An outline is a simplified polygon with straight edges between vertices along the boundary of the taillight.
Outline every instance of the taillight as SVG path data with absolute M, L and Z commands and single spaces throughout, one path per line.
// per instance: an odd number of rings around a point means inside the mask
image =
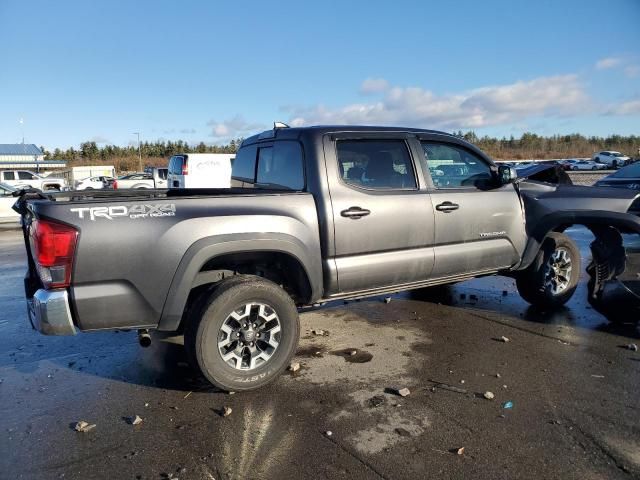
M 65 288 L 70 286 L 71 276 L 78 232 L 72 227 L 42 219 L 33 221 L 30 227 L 30 240 L 32 252 L 38 273 L 45 288 Z
M 186 157 L 183 161 L 182 166 L 182 175 L 188 175 L 188 165 Z
M 118 183 L 117 180 L 114 180 L 112 184 L 112 188 L 115 189 L 119 188 L 118 187 Z

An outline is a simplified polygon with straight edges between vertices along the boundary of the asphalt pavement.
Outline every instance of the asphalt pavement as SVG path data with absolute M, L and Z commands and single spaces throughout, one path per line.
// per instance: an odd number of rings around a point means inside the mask
M 26 318 L 22 287 L 25 259 L 20 232 L 0 231 L 0 479 L 154 479 L 343 478 L 356 479 L 475 478 L 640 479 L 640 353 L 626 348 L 640 339 L 636 325 L 615 326 L 588 307 L 584 277 L 577 293 L 566 308 L 556 313 L 535 311 L 518 297 L 511 279 L 492 277 L 413 294 L 401 293 L 390 297 L 338 303 L 301 313 L 302 339 L 296 360 L 302 368 L 255 392 L 230 394 L 216 391 L 187 366 L 180 338 L 155 336 L 151 348 L 140 349 L 135 332 L 86 333 L 70 337 L 45 337 L 31 330 Z M 579 242 L 586 265 L 590 234 L 576 228 L 570 232 Z M 82 434 L 72 428 L 81 419 L 96 427 Z M 411 393 L 404 398 L 390 390 L 407 387 Z M 226 406 L 232 410 L 228 416 L 221 415 Z M 131 424 L 137 414 L 143 421 Z

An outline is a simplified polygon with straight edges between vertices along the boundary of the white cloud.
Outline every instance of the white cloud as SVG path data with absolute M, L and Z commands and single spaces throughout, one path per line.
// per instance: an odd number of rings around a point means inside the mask
M 596 62 L 596 69 L 601 70 L 614 68 L 619 66 L 622 62 L 621 58 L 615 57 L 606 57 Z
M 389 88 L 389 84 L 388 81 L 382 78 L 366 78 L 363 82 L 360 88 L 360 92 L 365 95 L 370 94 L 383 92 Z
M 640 98 L 622 102 L 609 108 L 609 110 L 605 113 L 608 115 L 640 115 Z
M 244 137 L 255 134 L 257 132 L 265 129 L 264 124 L 247 122 L 241 115 L 236 115 L 233 117 L 223 121 L 210 120 L 207 124 L 208 126 L 212 127 L 211 136 L 220 141 L 229 140 L 235 138 Z
M 545 116 L 569 116 L 588 112 L 592 108 L 590 99 L 576 75 L 547 76 L 527 81 L 519 81 L 512 84 L 485 87 L 458 93 L 439 95 L 420 87 L 401 87 L 388 85 L 377 101 L 350 104 L 339 108 L 329 108 L 322 105 L 294 109 L 291 124 L 297 126 L 316 124 L 380 124 L 449 129 L 474 128 L 513 123 L 532 117 Z M 381 79 L 377 79 L 378 85 L 382 85 Z
M 109 140 L 105 137 L 101 135 L 95 135 L 89 140 L 91 141 L 97 143 L 95 144 L 102 143 L 109 143 Z

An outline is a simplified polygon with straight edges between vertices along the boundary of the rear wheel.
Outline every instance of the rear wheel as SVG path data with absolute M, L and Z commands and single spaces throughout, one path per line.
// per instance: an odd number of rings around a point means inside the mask
M 222 281 L 211 293 L 206 293 L 187 321 L 185 332 L 185 346 L 190 359 L 210 382 L 223 390 L 240 391 L 259 388 L 275 380 L 287 367 L 297 348 L 299 337 L 299 323 L 297 310 L 293 301 L 285 291 L 273 282 L 257 277 L 239 276 Z
M 516 277 L 516 284 L 521 297 L 530 304 L 543 308 L 556 308 L 561 306 L 569 300 L 575 291 L 580 276 L 581 262 L 579 249 L 569 237 L 561 233 L 552 232 L 545 239 L 538 254 L 533 263 Z

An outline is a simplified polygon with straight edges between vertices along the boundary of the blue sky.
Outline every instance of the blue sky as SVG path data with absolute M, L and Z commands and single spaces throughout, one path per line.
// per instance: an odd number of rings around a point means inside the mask
M 231 137 L 251 135 L 278 120 L 297 125 L 336 123 L 390 124 L 451 130 L 472 129 L 481 134 L 507 136 L 528 131 L 544 134 L 580 132 L 589 135 L 640 134 L 640 1 L 636 0 L 523 0 L 391 1 L 312 2 L 290 1 L 56 1 L 0 0 L 0 144 L 21 141 L 21 117 L 26 141 L 52 148 L 74 146 L 86 140 L 124 145 L 135 140 L 131 132 L 141 132 L 142 140 L 181 139 L 191 142 L 226 143 Z

